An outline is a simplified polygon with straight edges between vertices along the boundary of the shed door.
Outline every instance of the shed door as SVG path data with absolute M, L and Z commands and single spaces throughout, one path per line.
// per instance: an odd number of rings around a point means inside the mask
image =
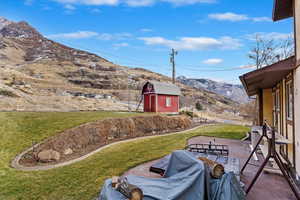
M 150 96 L 148 94 L 144 94 L 144 112 L 151 112 L 150 105 Z
M 151 99 L 150 102 L 150 108 L 151 112 L 156 112 L 156 95 L 151 95 L 150 98 Z

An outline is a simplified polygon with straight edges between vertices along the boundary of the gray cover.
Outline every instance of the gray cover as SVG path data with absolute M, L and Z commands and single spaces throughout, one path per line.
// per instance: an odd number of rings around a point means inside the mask
M 182 151 L 176 151 L 171 154 L 169 165 L 163 178 L 149 178 L 134 176 L 127 176 L 129 183 L 133 184 L 141 188 L 144 194 L 143 200 L 242 200 L 246 198 L 240 186 L 233 173 L 225 174 L 222 179 L 211 179 L 208 170 L 201 160 L 196 159 L 190 152 L 180 150 Z M 112 188 L 111 183 L 111 179 L 108 179 L 103 186 L 100 194 L 97 200 L 127 200 L 123 195 Z

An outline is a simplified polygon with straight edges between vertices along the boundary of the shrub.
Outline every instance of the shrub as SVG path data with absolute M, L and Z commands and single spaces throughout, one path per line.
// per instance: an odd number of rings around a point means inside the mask
M 203 110 L 203 107 L 201 103 L 199 102 L 197 102 L 195 106 L 198 111 L 199 111 Z
M 19 97 L 17 95 L 10 91 L 2 89 L 0 89 L 0 94 L 1 96 L 14 97 Z
M 192 118 L 195 117 L 194 113 L 191 111 L 181 111 L 180 114 L 182 115 L 186 115 Z

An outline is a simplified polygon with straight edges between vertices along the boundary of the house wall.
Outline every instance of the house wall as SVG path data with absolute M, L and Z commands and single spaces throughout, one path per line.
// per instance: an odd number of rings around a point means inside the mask
M 300 64 L 299 62 L 300 60 L 300 11 L 299 13 L 300 9 L 300 0 L 295 0 L 294 3 L 295 1 L 294 10 L 295 22 L 295 26 L 294 30 L 296 35 L 295 34 L 296 42 L 296 53 L 297 63 Z
M 272 89 L 264 89 L 263 92 L 263 120 L 266 120 L 268 124 L 272 125 L 273 123 L 273 104 L 272 93 Z
M 287 148 L 288 154 L 288 158 L 290 161 L 290 162 L 294 164 L 295 167 L 296 164 L 294 158 L 294 144 L 290 144 L 287 146 L 288 150 Z M 287 124 L 287 126 L 288 138 L 291 139 L 293 138 L 293 125 Z
M 294 72 L 294 114 L 295 132 L 295 150 L 296 170 L 298 175 L 300 175 L 300 105 L 299 107 L 300 99 L 300 68 L 298 67 Z M 300 45 L 299 43 L 298 48 Z
M 280 88 L 281 94 L 280 99 L 281 97 L 281 125 L 282 123 L 281 131 L 283 136 L 286 137 L 287 137 L 288 133 L 287 135 L 287 129 L 286 131 L 287 126 L 286 119 L 286 99 L 285 82 L 285 78 L 280 84 Z
M 285 154 L 293 165 L 293 166 L 297 165 L 294 159 L 294 151 L 295 153 L 294 146 L 295 142 L 294 137 L 294 121 L 287 118 L 287 98 L 286 100 L 287 94 L 286 85 L 288 81 L 286 80 L 288 79 L 283 79 L 277 86 L 273 88 L 273 92 L 274 92 L 279 90 L 280 94 L 280 112 L 278 116 L 279 118 L 279 123 L 277 128 L 280 134 L 284 137 L 288 139 L 294 143 L 283 146 Z
M 158 95 L 157 103 L 158 102 L 157 108 L 157 112 L 168 112 L 172 113 L 175 112 L 179 112 L 179 96 L 165 95 Z M 171 98 L 171 106 L 169 107 L 166 106 L 166 99 L 167 97 Z
M 299 177 L 300 175 L 300 105 L 299 107 L 300 100 L 300 71 L 299 66 L 298 68 L 294 70 L 294 118 L 295 138 L 295 157 L 296 171 Z M 294 0 L 294 21 L 295 25 L 294 29 L 295 33 L 296 51 L 296 62 L 298 66 L 300 63 L 300 0 Z
M 282 135 L 286 138 L 292 141 L 294 140 L 293 135 L 294 135 L 293 128 L 293 121 L 288 120 L 287 115 L 287 103 L 288 105 L 287 98 L 286 100 L 288 94 L 287 93 L 286 87 L 287 79 L 284 79 L 281 83 L 281 87 L 282 95 L 281 93 L 282 105 L 282 109 L 281 113 L 282 117 Z M 290 162 L 294 165 L 295 165 L 294 160 L 294 144 L 289 144 L 284 147 L 284 148 Z

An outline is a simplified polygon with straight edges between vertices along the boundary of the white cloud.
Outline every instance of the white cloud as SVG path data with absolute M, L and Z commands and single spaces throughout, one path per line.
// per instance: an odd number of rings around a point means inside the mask
M 103 34 L 99 34 L 97 37 L 97 39 L 104 40 L 112 40 L 113 39 L 113 35 L 108 33 L 101 33 Z
M 242 46 L 242 45 L 238 39 L 236 39 L 229 37 L 222 37 L 218 39 L 206 37 L 184 37 L 180 38 L 177 40 L 172 40 L 166 39 L 162 37 L 142 37 L 137 39 L 143 40 L 147 45 L 158 45 L 165 46 L 169 48 L 174 48 L 178 50 L 202 50 L 223 49 L 237 49 Z
M 98 33 L 90 31 L 77 31 L 79 32 L 68 33 L 64 33 L 48 35 L 49 38 L 58 39 L 58 38 L 65 39 L 81 39 L 90 38 L 98 35 Z
M 211 58 L 213 59 L 208 59 L 203 61 L 204 64 L 211 65 L 215 65 L 223 63 L 223 60 L 221 59 L 215 58 Z
M 272 32 L 270 33 L 266 33 L 261 36 L 268 38 L 271 38 L 275 40 L 286 39 L 290 37 L 293 37 L 293 34 L 291 33 L 284 33 Z
M 183 5 L 190 5 L 200 3 L 216 3 L 216 0 L 160 0 L 163 2 L 168 2 L 178 6 Z
M 76 31 L 78 32 L 66 33 L 61 33 L 48 35 L 49 38 L 56 39 L 80 39 L 93 38 L 101 40 L 108 40 L 106 41 L 113 40 L 125 40 L 129 39 L 133 37 L 133 35 L 129 33 L 113 33 L 115 34 L 107 33 L 99 33 L 92 31 Z
M 139 30 L 141 31 L 139 32 L 153 32 L 153 30 L 152 29 L 144 28 Z
M 68 10 L 75 10 L 76 9 L 73 5 L 69 4 L 66 4 L 64 7 Z
M 94 8 L 89 11 L 92 13 L 96 13 L 94 14 L 101 13 L 101 10 L 97 8 Z
M 94 6 L 107 5 L 114 6 L 119 4 L 123 4 L 128 6 L 133 7 L 150 6 L 154 4 L 163 2 L 172 4 L 177 6 L 188 5 L 196 4 L 201 3 L 214 3 L 217 1 L 215 0 L 51 0 L 54 1 L 64 4 L 75 4 L 90 5 Z
M 286 33 L 272 32 L 268 33 L 262 32 L 256 32 L 258 33 L 248 34 L 247 33 L 246 38 L 249 40 L 256 40 L 257 35 L 258 36 L 264 39 L 282 40 L 289 39 L 287 38 L 293 37 L 293 33 Z
M 104 40 L 124 40 L 129 39 L 133 37 L 132 34 L 128 33 L 118 33 L 114 34 L 106 33 L 101 33 L 103 34 L 99 34 L 97 37 L 97 39 Z
M 65 4 L 75 4 L 92 5 L 117 5 L 119 2 L 119 0 L 52 0 L 54 1 Z
M 242 65 L 236 68 L 240 69 L 256 69 L 256 66 L 252 65 Z
M 34 0 L 25 0 L 24 3 L 24 4 L 29 6 L 32 5 Z
M 118 43 L 112 45 L 115 47 L 128 47 L 129 45 L 130 44 L 123 42 L 125 43 Z
M 230 12 L 225 12 L 227 13 L 216 13 L 210 14 L 207 16 L 211 19 L 213 19 L 221 21 L 229 21 L 233 22 L 242 21 L 247 21 L 247 20 L 255 22 L 270 22 L 272 21 L 271 18 L 267 17 L 250 17 L 244 14 L 238 14 Z
M 156 2 L 153 0 L 126 0 L 126 4 L 129 6 L 134 7 L 149 6 L 154 4 Z
M 241 21 L 248 20 L 249 19 L 247 15 L 235 14 L 236 13 L 227 12 L 225 13 L 221 13 L 209 14 L 208 18 L 215 19 L 221 21 L 233 21 L 233 22 L 237 21 Z
M 272 19 L 268 17 L 254 17 L 251 19 L 255 22 L 272 22 Z

